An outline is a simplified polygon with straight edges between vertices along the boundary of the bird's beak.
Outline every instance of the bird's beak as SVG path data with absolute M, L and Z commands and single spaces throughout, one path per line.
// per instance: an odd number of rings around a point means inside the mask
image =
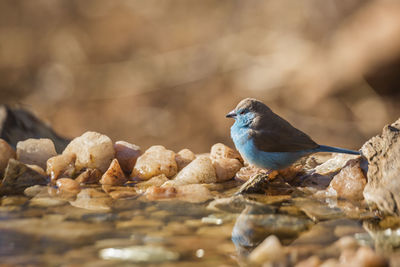
M 233 110 L 227 114 L 226 117 L 227 118 L 235 118 L 237 114 L 236 114 L 235 110 Z

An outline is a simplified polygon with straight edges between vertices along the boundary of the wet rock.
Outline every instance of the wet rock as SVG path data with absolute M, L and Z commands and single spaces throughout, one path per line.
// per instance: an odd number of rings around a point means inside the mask
M 37 165 L 34 165 L 26 164 L 27 167 L 44 176 L 47 176 L 46 172 L 41 167 Z
M 152 187 L 147 190 L 145 194 L 148 200 L 172 199 L 184 201 L 192 203 L 201 203 L 213 198 L 213 196 L 209 190 L 204 186 L 200 184 L 190 184 L 186 185 L 180 185 L 173 187 L 165 186 L 167 187 Z
M 45 208 L 50 207 L 55 207 L 62 206 L 68 203 L 68 201 L 67 200 L 58 198 L 41 196 L 37 196 L 33 198 L 30 201 L 29 205 L 33 207 L 41 207 Z
M 316 256 L 312 256 L 304 260 L 299 262 L 294 266 L 297 267 L 319 267 L 321 264 L 321 260 Z
M 161 186 L 161 185 L 170 180 L 163 174 L 151 178 L 150 180 L 138 183 L 135 187 L 138 193 L 143 193 L 149 188 L 154 186 L 157 187 Z
M 261 173 L 253 177 L 243 184 L 237 191 L 234 195 L 256 194 L 279 195 L 288 195 L 293 193 L 297 191 L 297 189 L 293 187 L 288 183 L 284 179 L 284 178 L 280 176 L 274 177 L 274 173 L 263 174 Z
M 84 168 L 93 168 L 98 169 L 103 172 L 105 172 L 109 166 L 113 158 L 115 153 L 113 144 L 110 138 L 105 135 L 95 132 L 91 132 L 89 131 L 78 137 L 77 137 L 70 142 L 63 152 L 63 154 L 76 154 L 75 168 L 78 171 Z
M 243 247 L 253 247 L 258 244 L 270 235 L 275 235 L 280 238 L 291 238 L 295 237 L 310 226 L 311 222 L 305 218 L 279 214 L 253 214 L 253 207 L 246 207 L 238 218 L 232 231 L 232 239 L 236 246 Z
M 107 170 L 103 175 L 100 181 L 101 184 L 106 185 L 123 185 L 127 180 L 124 173 L 121 168 L 117 159 L 114 159 Z
M 34 197 L 39 194 L 43 194 L 43 193 L 47 192 L 47 186 L 39 185 L 32 185 L 34 186 L 27 187 L 24 191 L 24 195 L 28 197 Z
M 16 154 L 13 148 L 4 140 L 0 138 L 0 177 L 4 172 L 10 158 L 14 158 L 15 160 Z
M 175 261 L 179 259 L 179 253 L 167 250 L 165 248 L 153 246 L 130 246 L 132 247 L 118 248 L 107 248 L 100 250 L 99 254 L 102 259 L 112 260 L 112 259 L 116 260 L 120 260 L 141 263 L 153 263 L 171 261 Z
M 48 159 L 52 157 L 57 155 L 54 144 L 53 144 L 52 140 L 43 138 L 44 139 L 28 139 L 24 141 L 17 142 L 16 156 L 19 161 L 26 164 L 30 164 L 37 165 L 44 169 L 46 168 L 46 163 Z
M 75 201 L 70 201 L 70 204 L 73 206 L 90 210 L 107 211 L 111 209 L 110 207 L 112 203 L 112 201 L 108 195 L 95 189 L 91 188 L 86 188 L 88 189 L 82 189 L 78 195 L 77 196 Z
M 98 169 L 94 169 L 88 168 L 80 174 L 79 175 L 75 180 L 80 184 L 93 184 L 98 183 L 102 176 L 102 174 Z
M 359 159 L 349 160 L 347 163 L 333 179 L 330 183 L 329 187 L 336 192 L 337 197 L 341 198 L 345 198 L 350 200 L 359 201 L 363 199 L 363 191 L 365 186 L 367 182 L 366 178 L 360 166 L 361 158 L 357 158 Z
M 328 160 L 315 168 L 315 172 L 322 175 L 328 175 L 328 174 L 336 172 L 343 168 L 349 160 L 354 159 L 360 156 L 355 155 L 341 154 L 336 154 L 334 157 Z
M 0 194 L 22 194 L 26 188 L 35 185 L 46 185 L 48 182 L 48 178 L 40 174 L 28 167 L 24 164 L 14 159 L 10 159 L 6 169 L 5 174 L 0 187 Z
M 370 247 L 361 247 L 354 253 L 351 249 L 350 251 L 346 250 L 343 251 L 341 255 L 339 260 L 341 265 L 353 266 L 374 267 L 384 267 L 388 266 L 388 263 L 383 256 L 379 255 L 373 251 Z
M 125 173 L 131 173 L 136 162 L 138 158 L 141 154 L 141 150 L 139 146 L 123 141 L 118 141 L 114 143 L 115 157 L 118 161 L 122 169 Z
M 278 262 L 276 261 L 282 262 L 284 255 L 284 249 L 281 244 L 278 238 L 274 235 L 270 235 L 260 244 L 252 251 L 248 258 L 251 263 L 258 264 L 262 264 L 266 262 Z
M 213 165 L 215 169 L 217 178 L 217 182 L 223 182 L 232 179 L 236 174 L 242 167 L 243 166 L 241 162 L 240 161 L 236 159 L 224 158 L 219 158 L 214 160 L 213 161 Z
M 266 173 L 266 171 L 257 167 L 253 165 L 248 165 L 246 166 L 241 168 L 236 174 L 236 179 L 238 179 L 240 181 L 245 182 L 249 180 L 252 177 L 258 174 L 262 173 Z
M 166 182 L 163 186 L 171 186 L 190 184 L 213 183 L 215 183 L 217 180 L 216 174 L 210 158 L 206 156 L 199 156 L 179 172 L 177 176 L 173 180 Z
M 132 198 L 138 196 L 138 194 L 134 188 L 130 187 L 123 187 L 119 186 L 117 187 L 113 187 L 109 189 L 108 188 L 108 193 L 111 198 L 114 199 Z
M 75 171 L 75 167 L 76 155 L 72 153 L 66 153 L 52 157 L 47 160 L 47 170 L 46 168 L 47 175 L 49 175 L 51 179 L 51 181 L 55 181 L 59 176 L 66 177 L 72 177 Z
M 216 143 L 218 144 L 213 145 L 211 149 L 210 157 L 213 161 L 214 160 L 222 158 L 236 159 L 243 163 L 243 160 L 239 152 L 221 143 Z
M 331 207 L 323 203 L 309 199 L 303 199 L 299 198 L 294 200 L 294 205 L 296 206 L 302 211 L 311 219 L 316 222 L 324 220 L 330 220 L 340 218 L 344 216 L 344 213 L 340 208 L 336 207 Z
M 194 160 L 196 156 L 195 155 L 191 150 L 185 148 L 185 149 L 180 150 L 175 156 L 175 159 L 178 166 L 178 170 L 180 171 L 181 170 L 185 167 L 192 161 Z
M 78 182 L 70 178 L 61 178 L 57 180 L 56 185 L 60 194 L 69 195 L 73 197 L 79 193 L 81 189 Z
M 27 197 L 23 196 L 6 196 L 1 199 L 1 205 L 4 206 L 21 206 L 25 204 L 29 199 Z
M 369 163 L 367 176 L 368 182 L 363 193 L 365 199 L 372 208 L 377 208 L 384 213 L 400 215 L 400 186 L 400 181 L 398 178 L 400 174 L 399 160 L 400 156 L 400 118 L 397 121 L 390 125 L 385 126 L 381 135 L 372 138 L 363 145 L 362 149 L 362 153 L 367 159 Z
M 143 180 L 148 180 L 152 177 L 157 175 L 164 174 L 169 178 L 173 177 L 177 172 L 178 168 L 175 159 L 175 154 L 173 151 L 169 150 L 162 146 L 153 146 L 146 150 L 145 153 L 138 158 L 134 168 L 131 175 L 133 177 L 137 177 Z

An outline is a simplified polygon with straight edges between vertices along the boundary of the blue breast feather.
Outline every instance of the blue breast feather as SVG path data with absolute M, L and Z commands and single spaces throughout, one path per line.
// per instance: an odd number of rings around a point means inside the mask
M 254 143 L 249 134 L 249 129 L 244 127 L 239 127 L 234 124 L 231 129 L 231 135 L 235 145 L 237 149 L 241 154 L 249 163 L 258 167 L 276 170 L 283 169 L 291 165 L 297 160 L 302 157 L 310 154 L 316 151 L 312 150 L 308 150 L 295 152 L 267 152 L 261 151 L 255 147 Z

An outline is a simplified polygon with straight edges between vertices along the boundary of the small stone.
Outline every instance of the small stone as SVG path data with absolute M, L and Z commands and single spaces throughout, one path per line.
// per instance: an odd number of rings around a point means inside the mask
M 352 266 L 375 267 L 384 267 L 388 266 L 388 263 L 383 256 L 381 256 L 376 253 L 369 247 L 360 247 L 354 254 L 354 250 L 349 250 L 351 251 L 345 250 L 343 251 L 340 257 L 340 263 L 343 265 Z
M 175 198 L 177 194 L 177 192 L 176 188 L 171 186 L 163 187 L 154 186 L 149 188 L 148 188 L 145 193 L 146 196 L 148 200 L 156 200 L 170 198 Z
M 331 188 L 336 191 L 337 197 L 341 198 L 345 198 L 350 200 L 359 201 L 363 199 L 363 191 L 366 184 L 367 180 L 360 166 L 360 162 L 361 158 L 357 158 L 359 159 L 349 160 L 346 165 L 331 181 L 328 190 Z
M 3 197 L 1 200 L 1 205 L 4 206 L 21 206 L 25 204 L 28 200 L 28 198 L 24 196 L 6 196 L 8 197 Z
M 72 153 L 66 153 L 52 157 L 47 160 L 47 170 L 46 168 L 47 175 L 49 175 L 51 179 L 51 181 L 54 181 L 61 175 L 65 177 L 70 177 L 74 174 L 75 168 L 76 155 Z
M 19 161 L 26 164 L 30 164 L 37 165 L 44 169 L 46 168 L 46 163 L 48 159 L 52 157 L 57 155 L 54 144 L 53 144 L 52 140 L 44 138 L 39 139 L 28 139 L 24 141 L 17 142 L 17 147 L 16 156 Z
M 35 185 L 46 185 L 48 182 L 48 178 L 31 169 L 24 164 L 16 160 L 11 158 L 7 166 L 4 177 L 1 184 L 0 189 L 0 194 L 22 194 L 26 188 Z
M 47 176 L 46 171 L 45 173 L 44 169 L 37 165 L 26 164 L 26 166 L 38 173 L 44 176 Z
M 271 262 L 280 261 L 283 259 L 284 253 L 283 248 L 278 238 L 274 235 L 270 235 L 260 244 L 253 250 L 249 256 L 249 260 L 251 263 L 258 264 L 262 264 L 266 262 Z
M 163 174 L 151 178 L 150 180 L 138 183 L 135 187 L 138 193 L 143 193 L 149 188 L 153 186 L 160 186 L 170 180 Z
M 57 198 L 49 197 L 38 197 L 38 196 L 31 199 L 29 205 L 35 207 L 53 207 L 60 206 L 64 205 L 68 203 L 66 200 Z
M 32 185 L 34 186 L 27 187 L 24 191 L 24 195 L 28 197 L 34 197 L 39 194 L 42 194 L 48 191 L 47 186 L 39 185 Z
M 113 259 L 142 263 L 159 263 L 169 261 L 174 261 L 179 259 L 179 253 L 173 252 L 165 249 L 161 247 L 151 246 L 130 246 L 132 247 L 118 248 L 107 248 L 100 250 L 99 254 L 102 259 L 112 260 Z
M 80 184 L 93 184 L 98 183 L 102 176 L 102 174 L 98 169 L 94 169 L 88 168 L 78 176 L 75 180 L 76 181 Z
M 331 173 L 336 172 L 343 168 L 349 160 L 359 157 L 360 156 L 345 154 L 337 154 L 332 158 L 320 165 L 315 168 L 315 172 L 322 175 L 327 175 Z
M 340 250 L 351 249 L 355 249 L 358 247 L 358 243 L 356 239 L 354 237 L 350 236 L 344 236 L 335 242 L 335 246 L 337 246 Z
M 104 193 L 92 188 L 85 188 L 87 189 L 82 189 L 78 194 L 75 201 L 70 201 L 70 204 L 73 206 L 90 210 L 107 211 L 108 211 L 112 208 L 110 208 L 112 201 L 107 194 Z
M 237 159 L 238 160 L 242 163 L 243 163 L 243 160 L 239 152 L 221 143 L 216 143 L 218 144 L 214 144 L 211 149 L 210 158 L 213 160 L 221 158 Z
M 172 185 L 176 186 L 177 185 L 191 184 L 214 183 L 217 181 L 215 170 L 209 157 L 205 156 L 199 156 L 179 172 L 177 176 L 173 179 L 175 180 L 168 181 L 163 185 L 167 186 Z
M 213 196 L 209 190 L 203 185 L 199 184 L 190 184 L 188 185 L 183 185 L 176 187 L 177 194 L 177 198 L 180 200 L 192 203 L 202 203 L 213 198 Z
M 253 165 L 249 165 L 242 167 L 236 174 L 236 179 L 240 181 L 245 182 L 249 180 L 252 177 L 263 172 L 265 172 L 265 170 L 259 168 Z
M 177 172 L 178 168 L 175 159 L 175 154 L 173 151 L 169 150 L 162 146 L 158 145 L 157 146 L 153 146 L 146 150 L 145 153 L 138 158 L 134 168 L 131 175 L 133 177 L 137 177 L 143 180 L 148 180 L 152 177 L 157 175 L 164 174 L 169 178 L 173 177 Z
M 10 158 L 14 158 L 15 160 L 16 154 L 13 148 L 4 140 L 0 138 L 0 176 L 3 174 Z
M 175 156 L 175 158 L 178 168 L 179 171 L 183 169 L 186 166 L 192 161 L 194 160 L 196 156 L 195 155 L 191 150 L 185 148 L 185 149 L 180 150 Z
M 141 150 L 139 146 L 123 141 L 116 141 L 114 145 L 115 153 L 115 157 L 118 161 L 122 169 L 125 173 L 130 173 L 132 170 L 138 158 L 141 154 Z
M 297 267 L 318 267 L 322 264 L 321 263 L 320 259 L 316 256 L 312 256 L 304 260 L 299 262 L 294 266 Z
M 98 169 L 102 172 L 105 172 L 109 166 L 113 158 L 115 153 L 113 144 L 111 140 L 108 136 L 95 132 L 91 132 L 89 131 L 78 137 L 72 140 L 68 145 L 63 152 L 63 154 L 69 153 L 76 154 L 75 168 L 78 171 L 84 168 L 93 168 Z
M 122 185 L 127 181 L 124 173 L 121 168 L 117 159 L 114 159 L 107 170 L 103 175 L 100 181 L 101 184 L 106 185 Z
M 58 189 L 60 192 L 69 193 L 74 196 L 79 193 L 81 189 L 80 188 L 79 183 L 72 179 L 68 178 L 61 178 L 57 180 L 56 185 L 58 188 Z
M 214 160 L 213 161 L 213 165 L 215 169 L 216 172 L 217 182 L 223 182 L 232 179 L 236 174 L 242 167 L 243 166 L 241 162 L 240 161 L 236 159 L 224 158 L 219 158 Z
M 114 199 L 130 198 L 135 197 L 138 195 L 135 189 L 131 187 L 117 187 L 117 189 L 114 188 L 114 191 L 111 190 L 110 189 L 108 193 L 111 198 Z

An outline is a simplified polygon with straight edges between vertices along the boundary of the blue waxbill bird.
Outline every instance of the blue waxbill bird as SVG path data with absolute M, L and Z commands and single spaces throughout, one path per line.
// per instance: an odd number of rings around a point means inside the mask
M 278 170 L 286 168 L 302 157 L 319 152 L 332 152 L 359 155 L 359 152 L 345 149 L 321 145 L 317 144 L 306 134 L 294 127 L 288 122 L 276 114 L 267 106 L 263 103 L 253 98 L 246 98 L 239 103 L 235 109 L 226 115 L 226 117 L 235 119 L 235 122 L 231 128 L 231 136 L 237 149 L 240 153 L 249 163 L 261 168 L 273 170 Z

